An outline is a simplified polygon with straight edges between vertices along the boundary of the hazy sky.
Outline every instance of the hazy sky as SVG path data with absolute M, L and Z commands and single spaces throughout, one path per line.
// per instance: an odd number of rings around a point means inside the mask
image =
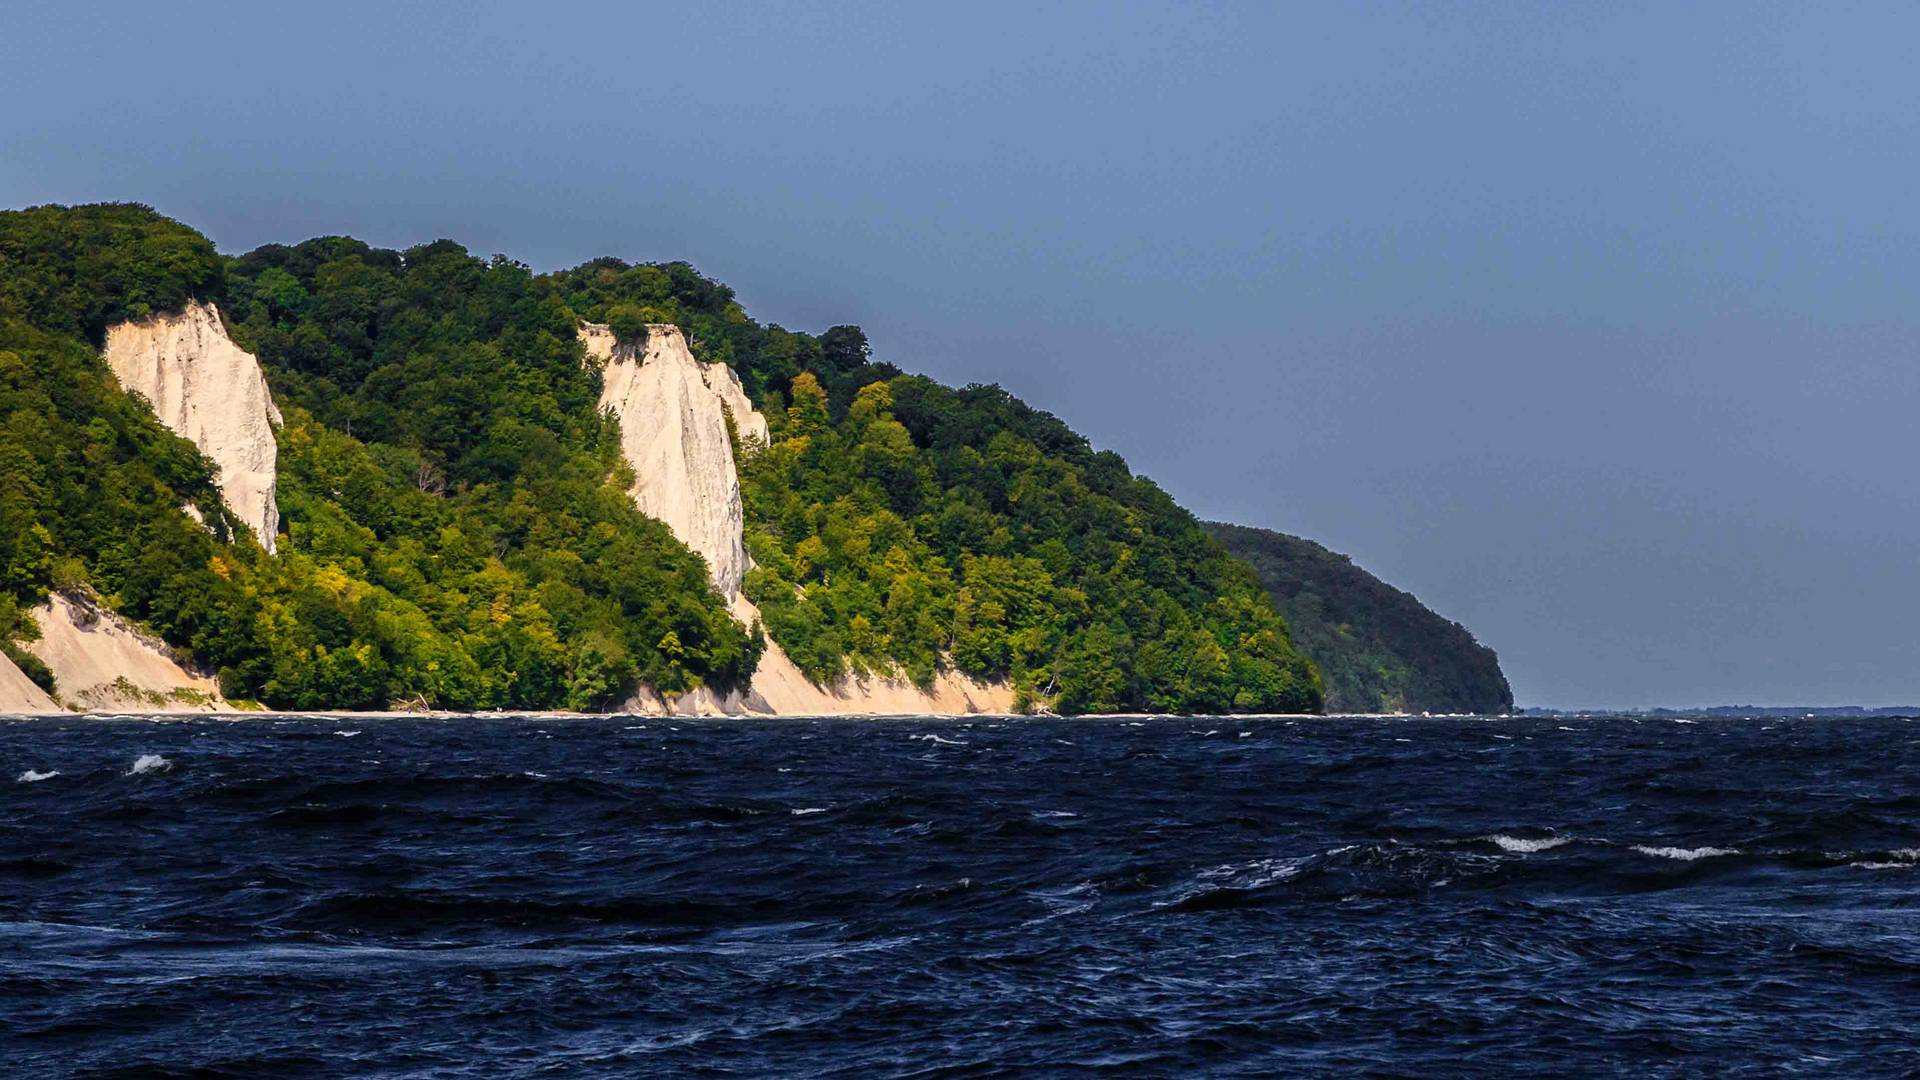
M 342 231 L 394 247 L 444 236 L 549 269 L 603 254 L 689 261 L 734 286 L 754 315 L 801 329 L 860 322 L 884 359 L 955 382 L 998 381 L 1129 460 L 1199 513 L 1319 539 L 1467 625 L 1498 651 L 1523 705 L 1920 701 L 1920 479 L 1913 439 L 1920 406 L 1920 66 L 1920 7 L 1881 5 L 1120 6 L 1111 4 L 463 4 L 177 5 L 14 2 L 0 38 L 0 204 L 142 200 L 205 231 L 226 251 Z

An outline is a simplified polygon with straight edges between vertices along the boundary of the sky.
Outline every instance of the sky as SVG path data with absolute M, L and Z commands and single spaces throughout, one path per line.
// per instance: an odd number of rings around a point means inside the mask
M 956 383 L 998 382 L 1129 460 L 1198 514 L 1314 537 L 1457 620 L 1498 651 L 1521 704 L 1920 703 L 1920 483 L 1913 438 L 1920 407 L 1920 66 L 1920 8 L 1891 5 L 1380 5 L 375 3 L 142 5 L 14 0 L 0 53 L 0 205 L 139 200 L 199 228 L 227 252 L 339 232 L 394 247 L 445 237 L 550 270 L 609 253 L 634 261 L 684 259 L 733 286 L 755 317 L 803 330 L 858 322 L 882 359 Z

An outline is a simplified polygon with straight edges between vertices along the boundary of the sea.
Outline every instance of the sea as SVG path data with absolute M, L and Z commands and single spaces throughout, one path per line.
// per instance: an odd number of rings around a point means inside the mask
M 735 719 L 285 717 L 0 719 L 0 1074 L 13 1077 L 1136 1076 L 1912 1076 L 1920 1073 L 1920 728 L 1909 718 L 1489 718 Z

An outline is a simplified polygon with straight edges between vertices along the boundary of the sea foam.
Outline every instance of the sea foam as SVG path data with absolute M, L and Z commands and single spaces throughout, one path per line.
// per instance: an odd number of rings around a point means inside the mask
M 154 754 L 145 754 L 139 756 L 133 763 L 132 767 L 126 775 L 141 775 L 154 772 L 162 772 L 170 770 L 173 766 L 172 762 L 160 755 Z
M 1506 851 L 1516 853 L 1529 854 L 1553 849 L 1571 842 L 1571 837 L 1520 838 L 1497 833 L 1484 838 Z
M 32 769 L 28 769 L 21 773 L 16 781 L 22 783 L 32 783 L 42 781 L 56 777 L 60 774 L 58 770 L 37 771 Z
M 1683 861 L 1694 861 L 1702 858 L 1735 855 L 1742 853 L 1737 849 L 1713 847 L 1683 848 L 1664 846 L 1631 845 L 1631 850 L 1647 855 Z

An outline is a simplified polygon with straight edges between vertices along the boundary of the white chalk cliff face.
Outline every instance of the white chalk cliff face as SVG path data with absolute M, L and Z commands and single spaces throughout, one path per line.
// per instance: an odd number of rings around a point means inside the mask
M 637 476 L 631 493 L 641 511 L 667 524 L 677 538 L 707 561 L 713 587 L 725 597 L 738 593 L 748 562 L 742 538 L 743 514 L 740 489 L 723 407 L 729 396 L 712 388 L 710 367 L 720 368 L 735 400 L 747 407 L 744 414 L 736 412 L 736 424 L 743 433 L 751 428 L 765 441 L 766 421 L 748 405 L 735 376 L 723 365 L 701 365 L 694 359 L 680 330 L 672 325 L 651 325 L 644 352 L 630 345 L 618 345 L 608 328 L 590 323 L 580 331 L 589 355 L 605 361 L 600 408 L 612 410 L 621 422 L 623 454 Z
M 31 613 L 41 630 L 41 638 L 24 647 L 48 665 L 55 677 L 55 689 L 63 704 L 91 711 L 194 712 L 225 708 L 214 679 L 186 670 L 164 644 L 110 610 L 57 593 Z
M 279 518 L 276 502 L 277 447 L 273 427 L 281 422 L 257 359 L 230 340 L 214 305 L 191 301 L 182 312 L 122 323 L 109 329 L 104 356 L 123 387 L 146 398 L 163 424 L 194 443 L 219 469 L 218 485 L 229 509 L 252 529 L 269 553 L 274 550 Z
M 712 580 L 738 622 L 750 627 L 760 613 L 739 591 L 749 562 L 743 542 L 743 512 L 737 468 L 724 420 L 730 413 L 743 447 L 765 446 L 770 438 L 767 422 L 747 397 L 735 373 L 726 364 L 700 364 L 692 356 L 678 326 L 652 324 L 644 351 L 618 343 L 606 325 L 587 323 L 578 332 L 589 356 L 604 362 L 601 408 L 612 409 L 621 422 L 623 454 L 637 475 L 633 493 L 640 510 L 666 523 L 678 539 L 707 560 Z M 929 692 L 899 678 L 867 678 L 828 688 L 811 683 L 770 636 L 748 692 L 720 695 L 704 688 L 671 700 L 645 689 L 626 705 L 629 711 L 681 715 L 870 715 L 1007 713 L 1013 708 L 1011 687 L 982 684 L 953 671 L 941 674 Z

